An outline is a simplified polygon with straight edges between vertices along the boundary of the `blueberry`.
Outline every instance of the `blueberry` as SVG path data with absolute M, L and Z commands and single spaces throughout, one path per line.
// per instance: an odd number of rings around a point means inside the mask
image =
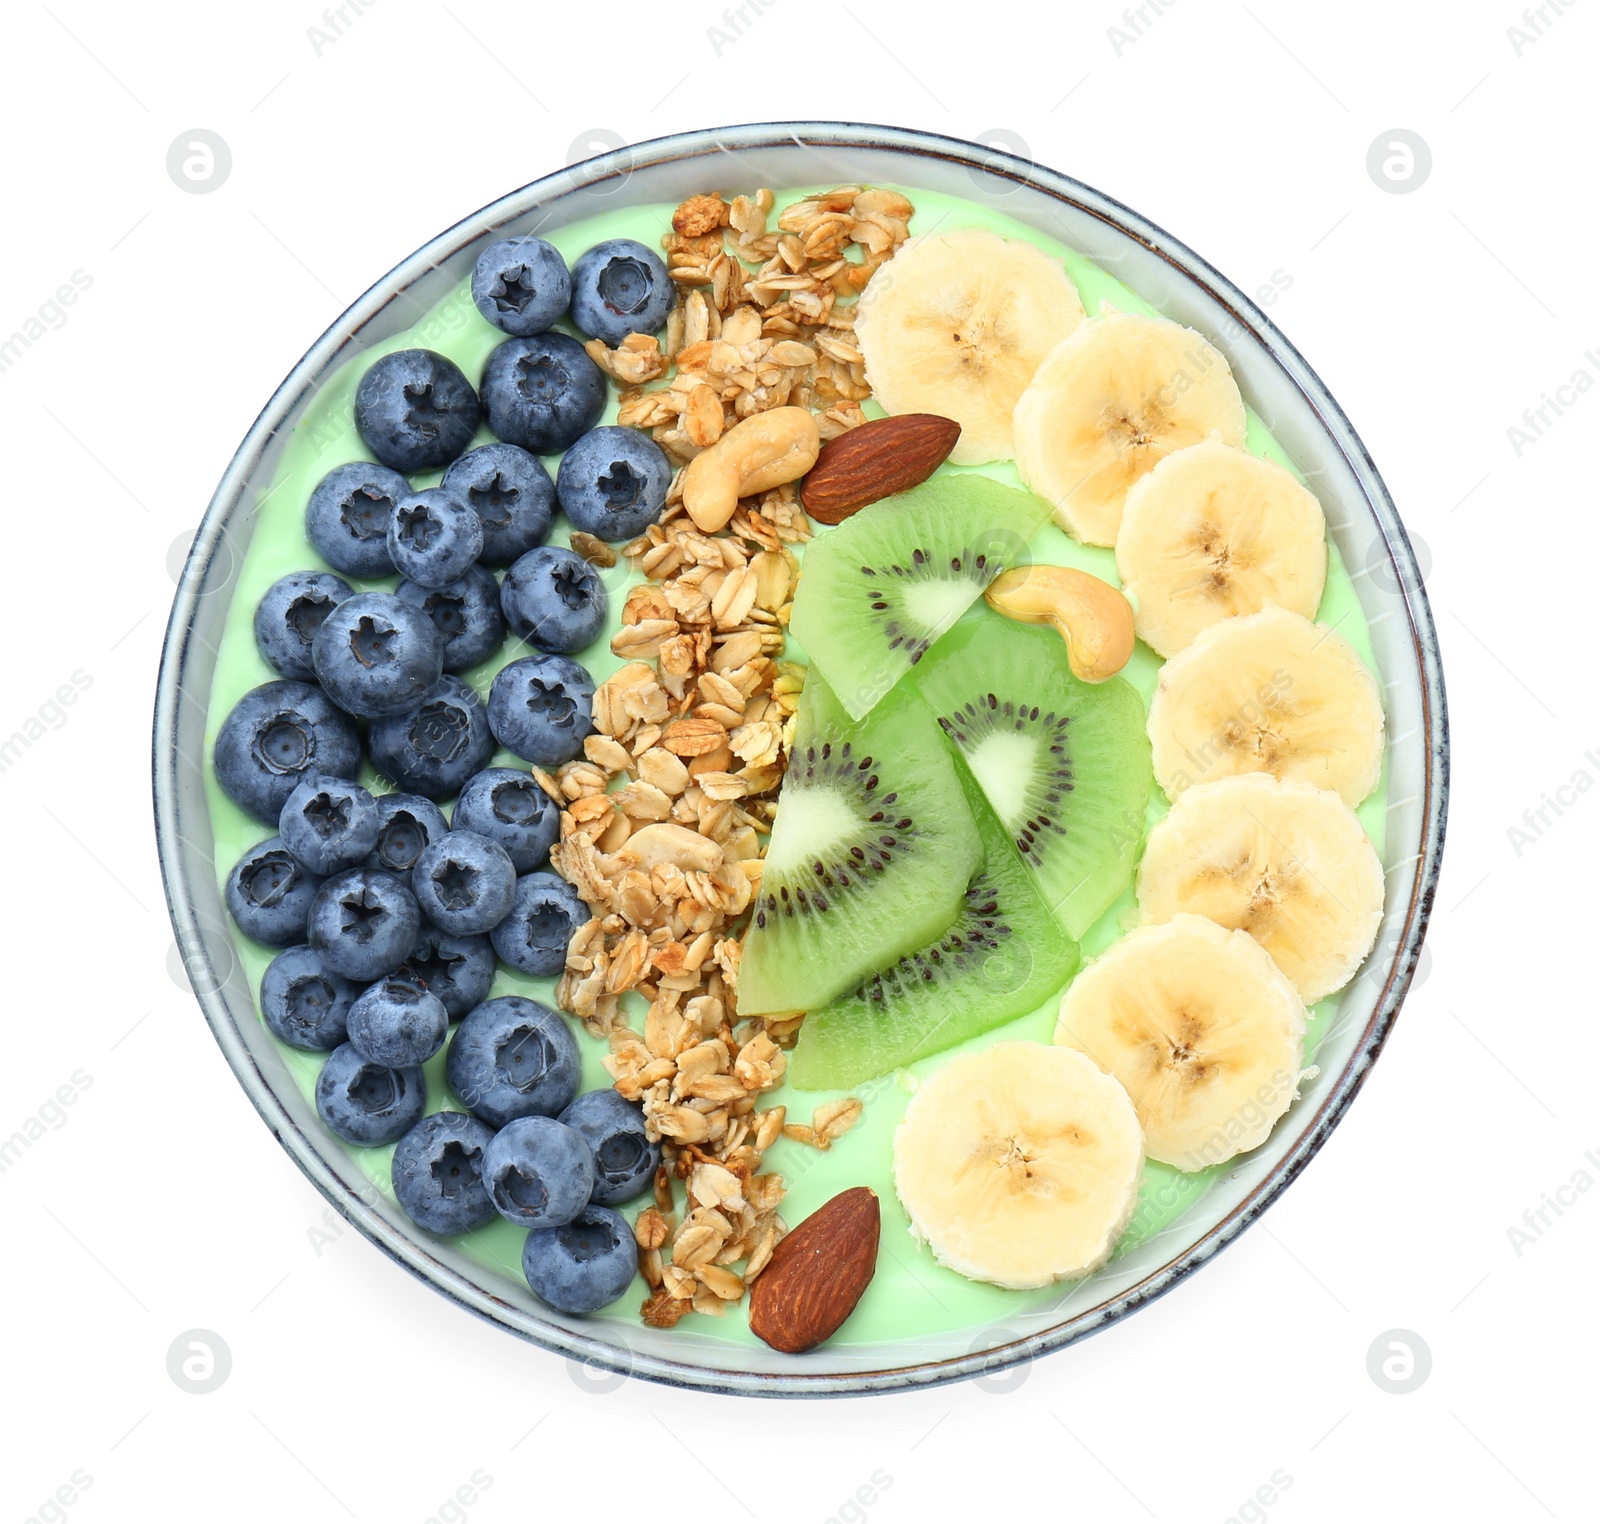
M 421 1068 L 392 1069 L 364 1060 L 348 1042 L 331 1052 L 316 1081 L 315 1106 L 324 1125 L 339 1138 L 357 1146 L 374 1146 L 395 1142 L 413 1127 L 422 1115 L 426 1105 L 425 1081 Z
M 352 718 L 338 709 L 318 686 L 283 679 L 264 684 L 243 695 L 219 728 L 212 762 L 218 783 L 233 801 L 253 816 L 275 827 L 284 803 L 303 776 L 312 773 L 353 778 L 361 761 L 361 736 Z
M 319 889 L 311 909 L 305 938 L 330 968 L 348 978 L 370 983 L 395 971 L 415 945 L 422 918 L 414 897 L 401 878 L 379 870 L 354 868 L 326 881 Z
M 582 649 L 598 639 L 609 614 L 609 596 L 594 567 L 569 549 L 545 545 L 523 555 L 506 573 L 501 588 L 502 609 L 512 630 L 543 652 L 571 653 Z
M 571 297 L 571 281 L 564 258 L 551 244 L 537 237 L 527 236 L 495 241 L 477 258 L 472 281 L 472 297 L 481 314 L 493 325 L 510 335 L 525 337 L 544 333 L 564 314 Z
M 377 796 L 375 802 L 379 819 L 379 832 L 376 845 L 365 865 L 387 871 L 403 877 L 409 874 L 422 850 L 430 841 L 440 839 L 448 829 L 445 819 L 435 803 L 418 795 L 403 793 L 390 793 Z
M 499 959 L 521 972 L 534 976 L 553 977 L 561 973 L 572 934 L 590 919 L 588 909 L 572 887 L 554 874 L 534 871 L 518 879 L 510 910 L 490 935 Z
M 271 586 L 258 604 L 254 620 L 254 633 L 259 653 L 281 676 L 303 680 L 314 680 L 311 652 L 312 639 L 325 618 L 337 604 L 354 595 L 352 587 L 339 576 L 322 572 L 301 572 L 282 577 Z
M 395 505 L 412 490 L 408 481 L 395 470 L 370 462 L 354 462 L 333 468 L 311 493 L 306 512 L 306 536 L 324 559 L 339 572 L 368 580 L 391 575 L 387 536 Z
M 423 699 L 442 674 L 443 643 L 430 617 L 389 593 L 360 593 L 339 605 L 323 622 L 313 641 L 313 660 L 319 681 L 333 702 L 352 714 L 370 718 L 402 714 Z
M 537 458 L 517 445 L 495 442 L 473 449 L 453 463 L 445 473 L 440 486 L 470 504 L 483 522 L 484 544 L 479 559 L 485 566 L 504 567 L 547 539 L 553 519 L 555 488 L 545 467 Z
M 649 1188 L 661 1158 L 661 1147 L 647 1138 L 642 1108 L 624 1099 L 614 1088 L 596 1089 L 578 1096 L 558 1117 L 561 1122 L 580 1134 L 589 1145 L 596 1159 L 596 1183 L 590 1200 L 598 1205 L 611 1206 L 633 1199 Z
M 631 1285 L 639 1265 L 633 1233 L 625 1219 L 609 1207 L 596 1205 L 583 1208 L 570 1223 L 559 1227 L 541 1227 L 529 1232 L 524 1245 L 521 1265 L 530 1288 L 541 1301 L 558 1312 L 579 1315 L 595 1312 L 623 1297 Z
M 309 944 L 300 944 L 281 951 L 268 966 L 260 983 L 260 1006 L 266 1026 L 284 1043 L 305 1051 L 330 1051 L 345 1042 L 349 1009 L 361 991 L 361 985 L 329 970 Z
M 504 848 L 492 840 L 469 831 L 453 829 L 423 851 L 412 873 L 411 885 L 419 906 L 432 924 L 457 936 L 486 933 L 501 922 L 510 909 L 516 883 L 515 871 Z
M 321 774 L 304 778 L 286 800 L 279 821 L 280 836 L 298 861 L 314 873 L 326 876 L 360 864 L 376 847 L 380 823 L 376 803 L 366 789 L 355 783 Z
M 452 817 L 454 826 L 495 840 L 506 850 L 518 874 L 527 873 L 542 865 L 559 836 L 560 807 L 528 773 L 510 768 L 488 768 L 472 777 L 460 792 Z
M 483 545 L 483 524 L 476 512 L 461 499 L 441 487 L 413 492 L 398 502 L 388 532 L 388 552 L 395 569 L 405 578 L 429 588 L 442 587 L 462 577 L 477 561 Z
M 415 707 L 399 715 L 374 721 L 367 734 L 372 763 L 402 790 L 444 800 L 457 793 L 468 778 L 486 765 L 495 748 L 484 706 L 474 690 L 457 676 L 443 676 Z
M 488 998 L 495 972 L 495 959 L 490 939 L 486 935 L 456 936 L 424 924 L 415 944 L 394 976 L 411 980 L 438 997 L 453 1020 L 461 1018 Z
M 270 1030 L 285 1044 L 307 1051 L 329 1051 L 345 1041 L 347 1016 L 361 986 L 328 969 L 310 946 L 303 944 L 288 948 L 276 956 L 263 975 L 260 987 L 261 1014 Z
M 426 587 L 413 581 L 401 581 L 396 590 L 396 597 L 428 614 L 443 640 L 443 666 L 445 673 L 457 673 L 477 664 L 499 649 L 506 628 L 500 604 L 500 588 L 492 572 L 482 565 L 473 565 L 463 576 L 441 587 Z
M 446 1073 L 451 1088 L 469 1110 L 492 1126 L 501 1127 L 515 1118 L 537 1115 L 554 1117 L 570 1103 L 578 1090 L 580 1058 L 577 1042 L 565 1019 L 548 1007 L 520 996 L 503 996 L 483 1002 L 466 1015 L 447 1050 Z
M 593 680 L 582 666 L 561 655 L 523 658 L 507 665 L 496 675 L 491 690 L 488 714 L 490 728 L 500 744 L 526 760 L 544 768 L 554 768 L 581 755 L 584 740 L 592 731 Z
M 579 257 L 572 269 L 571 317 L 581 332 L 614 347 L 631 333 L 655 334 L 661 330 L 675 299 L 675 289 L 663 261 L 645 245 L 626 239 L 611 239 L 596 245 Z
M 565 334 L 552 332 L 532 337 L 507 339 L 491 353 L 482 378 L 483 405 L 492 431 L 501 439 L 538 454 L 561 452 L 597 422 L 606 402 L 606 379 L 578 341 Z
M 229 912 L 242 931 L 254 940 L 270 946 L 286 947 L 306 940 L 308 919 L 323 878 L 296 861 L 281 838 L 275 836 L 256 845 L 242 855 L 228 874 L 224 894 Z
M 477 395 L 461 370 L 449 359 L 425 348 L 393 352 L 377 360 L 364 374 L 355 395 L 355 419 L 358 431 L 370 451 L 382 464 L 407 474 L 444 468 L 467 448 L 478 425 L 480 409 Z
M 442 1002 L 419 985 L 402 977 L 393 976 L 373 983 L 358 996 L 349 1010 L 347 1021 L 348 1041 L 361 1057 L 370 1062 L 397 1069 L 422 1065 L 443 1047 L 450 1021 Z
M 647 435 L 634 428 L 604 425 L 592 429 L 567 450 L 560 463 L 556 490 L 562 508 L 574 527 L 609 542 L 635 538 L 659 518 L 674 471 L 662 449 Z
M 495 1133 L 487 1125 L 464 1112 L 441 1111 L 422 1118 L 396 1145 L 390 1171 L 397 1202 L 418 1226 L 437 1234 L 451 1235 L 469 1232 L 495 1219 L 496 1211 L 481 1178 L 485 1152 Z
M 514 1224 L 528 1229 L 560 1227 L 572 1221 L 585 1208 L 594 1185 L 595 1163 L 587 1143 L 577 1133 L 547 1116 L 528 1116 L 512 1120 L 498 1131 L 484 1152 L 483 1181 L 498 1213 Z

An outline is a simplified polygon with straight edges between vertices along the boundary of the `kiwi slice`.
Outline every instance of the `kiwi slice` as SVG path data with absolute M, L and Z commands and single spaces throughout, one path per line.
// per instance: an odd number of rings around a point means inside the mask
M 1017 624 L 984 608 L 946 634 L 918 671 L 916 683 L 946 732 L 957 745 L 1023 859 L 1036 872 L 1043 895 L 1068 934 L 1078 939 L 1127 886 L 1138 856 L 1152 780 L 1144 707 L 1136 691 L 1120 677 L 1089 685 L 1071 674 L 1064 641 L 1054 630 Z
M 865 977 L 936 937 L 954 922 L 963 905 L 963 891 L 982 853 L 949 749 L 922 699 L 908 688 L 892 693 L 865 722 L 853 722 L 813 668 L 802 692 L 797 732 L 742 952 L 737 1007 L 744 1014 L 818 1009 Z
M 1007 834 L 964 764 L 958 764 L 984 852 L 983 862 L 968 884 L 962 909 L 952 926 L 933 941 L 909 953 L 832 1004 L 807 1015 L 787 1073 L 792 1084 L 807 1089 L 846 1088 L 948 1048 L 1031 1011 L 1058 993 L 1077 970 L 1080 949 L 1060 928 L 1040 892 L 1037 880 L 1018 857 Z
M 1033 494 L 1006 487 L 985 476 L 946 474 L 864 509 L 806 548 L 789 628 L 853 718 L 863 718 L 977 599 L 995 576 L 1026 558 L 1029 538 L 1049 519 L 1050 505 Z

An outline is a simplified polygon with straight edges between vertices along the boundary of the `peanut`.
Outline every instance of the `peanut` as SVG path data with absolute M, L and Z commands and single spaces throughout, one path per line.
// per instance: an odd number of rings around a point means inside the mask
M 692 460 L 683 479 L 683 502 L 686 510 L 699 529 L 710 534 L 725 528 L 742 498 L 758 494 L 802 477 L 815 462 L 822 446 L 817 424 L 809 409 L 788 406 L 770 409 L 741 420 Z
M 1103 682 L 1124 668 L 1132 653 L 1135 639 L 1133 609 L 1123 594 L 1100 579 L 1078 569 L 1038 564 L 1009 570 L 994 580 L 985 593 L 987 603 L 1002 615 L 1023 622 L 1052 625 L 1066 642 L 1071 669 L 1078 678 L 1091 683 Z

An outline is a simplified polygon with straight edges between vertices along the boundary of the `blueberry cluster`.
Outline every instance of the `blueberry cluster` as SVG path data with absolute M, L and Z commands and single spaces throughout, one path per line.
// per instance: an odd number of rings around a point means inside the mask
M 550 1307 L 573 1314 L 595 1311 L 625 1293 L 637 1266 L 632 1231 L 613 1208 L 649 1189 L 661 1152 L 646 1136 L 641 1109 L 609 1089 L 578 1094 L 580 1059 L 574 1031 L 558 1012 L 523 996 L 489 998 L 497 959 L 522 973 L 549 977 L 561 972 L 568 942 L 589 912 L 571 886 L 545 868 L 559 829 L 559 809 L 528 772 L 491 766 L 474 774 L 460 791 L 449 820 L 431 799 L 401 792 L 375 796 L 349 778 L 314 773 L 298 780 L 283 802 L 276 835 L 245 853 L 227 877 L 226 903 L 242 931 L 282 950 L 261 978 L 260 1001 L 267 1027 L 290 1047 L 328 1054 L 316 1086 L 316 1111 L 331 1133 L 358 1147 L 397 1143 L 391 1166 L 396 1200 L 421 1228 L 444 1235 L 468 1232 L 501 1215 L 529 1232 L 523 1263 L 530 1286 Z M 465 1110 L 428 1112 L 423 1065 L 443 1050 L 449 1091 Z
M 590 1313 L 623 1295 L 636 1271 L 633 1233 L 614 1207 L 648 1190 L 660 1157 L 637 1108 L 609 1089 L 578 1095 L 578 1043 L 563 1016 L 530 998 L 490 998 L 497 960 L 528 976 L 558 976 L 571 935 L 589 916 L 577 893 L 547 868 L 561 812 L 528 770 L 489 765 L 497 747 L 549 770 L 579 757 L 592 727 L 593 678 L 575 658 L 605 627 L 609 595 L 591 563 L 548 541 L 558 505 L 575 528 L 611 542 L 634 538 L 660 515 L 672 471 L 659 446 L 633 429 L 596 426 L 607 396 L 605 377 L 558 319 L 613 346 L 629 333 L 659 331 L 674 297 L 664 264 L 643 245 L 615 239 L 587 252 L 570 271 L 553 246 L 531 236 L 498 241 L 478 259 L 471 290 L 480 313 L 508 336 L 490 355 L 477 389 L 450 359 L 426 349 L 397 350 L 374 361 L 355 389 L 354 422 L 373 459 L 334 467 L 316 486 L 306 507 L 306 536 L 330 569 L 291 573 L 265 592 L 254 615 L 256 646 L 279 678 L 246 693 L 220 726 L 212 756 L 223 792 L 277 833 L 247 851 L 226 877 L 225 902 L 243 933 L 280 951 L 259 990 L 265 1024 L 288 1046 L 328 1054 L 316 1087 L 317 1112 L 330 1131 L 353 1146 L 392 1145 L 395 1198 L 418 1225 L 437 1234 L 467 1233 L 500 1215 L 529 1231 L 522 1266 L 534 1293 L 562 1313 Z M 460 674 L 497 655 L 509 629 L 529 650 L 499 668 L 485 700 Z M 464 1110 L 428 1111 L 423 1065 L 444 1049 L 447 1085 Z M 390 791 L 362 786 L 364 759 Z M 564 452 L 555 479 L 537 456 Z

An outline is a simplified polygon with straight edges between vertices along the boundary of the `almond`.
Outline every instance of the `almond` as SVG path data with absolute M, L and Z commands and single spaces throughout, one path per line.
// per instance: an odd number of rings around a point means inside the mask
M 961 433 L 958 422 L 933 414 L 920 413 L 894 416 L 862 424 L 827 442 L 801 487 L 802 506 L 813 519 L 831 525 L 840 523 L 862 507 L 920 484 L 949 456 Z
M 880 1230 L 880 1207 L 875 1193 L 867 1187 L 854 1187 L 832 1198 L 780 1241 L 750 1293 L 750 1328 L 771 1347 L 785 1353 L 802 1353 L 832 1336 L 851 1314 L 874 1275 Z

